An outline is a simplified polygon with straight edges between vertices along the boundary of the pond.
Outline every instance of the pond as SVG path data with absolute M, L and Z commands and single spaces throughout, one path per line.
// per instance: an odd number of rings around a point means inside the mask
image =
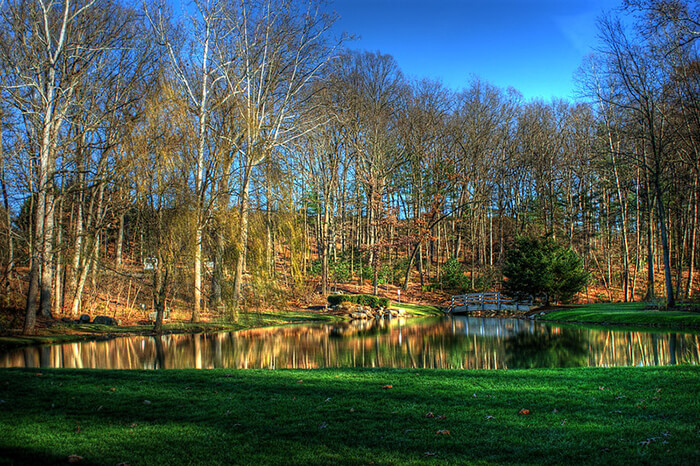
M 290 326 L 208 334 L 122 337 L 106 341 L 94 341 L 21 348 L 0 355 L 0 367 L 25 367 L 135 369 L 212 368 L 259 368 L 274 369 L 289 368 L 366 367 L 464 369 L 489 369 L 591 366 L 624 366 L 686 364 L 698 364 L 700 360 L 700 335 L 687 333 L 660 333 L 602 330 L 550 326 L 526 320 L 496 319 L 456 316 L 446 317 L 359 321 L 319 325 Z

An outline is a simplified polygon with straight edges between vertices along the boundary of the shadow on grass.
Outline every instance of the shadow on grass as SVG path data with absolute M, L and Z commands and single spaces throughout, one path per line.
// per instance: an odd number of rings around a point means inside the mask
M 406 370 L 235 371 L 231 370 L 142 372 L 138 371 L 0 370 L 0 397 L 4 400 L 0 423 L 9 432 L 0 443 L 9 456 L 21 462 L 35 453 L 50 463 L 74 453 L 99 463 L 227 463 L 303 464 L 352 463 L 417 463 L 439 459 L 457 463 L 472 461 L 559 463 L 566 461 L 593 462 L 602 450 L 605 460 L 627 462 L 632 458 L 664 462 L 662 440 L 655 440 L 639 450 L 639 443 L 667 432 L 675 443 L 695 434 L 692 427 L 697 409 L 690 394 L 698 381 L 698 368 L 681 368 L 474 372 Z M 675 460 L 697 458 L 697 446 L 676 450 Z M 517 414 L 525 408 L 530 414 Z

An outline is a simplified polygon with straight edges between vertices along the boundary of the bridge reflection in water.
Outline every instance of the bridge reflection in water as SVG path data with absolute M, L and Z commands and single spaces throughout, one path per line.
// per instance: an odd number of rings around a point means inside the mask
M 301 326 L 255 329 L 238 332 L 192 335 L 166 335 L 159 337 L 124 337 L 107 341 L 74 343 L 23 348 L 0 354 L 0 367 L 106 368 L 112 369 L 231 368 L 269 368 L 376 367 L 416 368 L 493 369 L 543 367 L 666 365 L 680 363 L 697 365 L 700 360 L 700 336 L 696 334 L 596 330 L 552 327 L 525 320 L 495 319 L 456 316 L 452 317 L 401 319 L 351 322 L 334 325 Z

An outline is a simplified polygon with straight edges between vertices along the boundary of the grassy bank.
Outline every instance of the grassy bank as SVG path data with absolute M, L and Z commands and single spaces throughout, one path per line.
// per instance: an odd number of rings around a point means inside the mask
M 36 335 L 21 335 L 19 329 L 12 333 L 0 336 L 0 349 L 21 346 L 41 344 L 62 343 L 74 341 L 91 340 L 129 335 L 151 334 L 153 330 L 153 325 L 135 325 L 113 326 L 90 324 L 71 324 L 56 322 L 47 327 L 39 329 Z M 270 326 L 319 322 L 330 322 L 338 320 L 337 316 L 325 314 L 318 312 L 278 310 L 280 311 L 268 311 L 240 313 L 235 320 L 202 322 L 196 323 L 177 321 L 165 323 L 163 327 L 164 333 L 197 333 L 223 331 L 235 331 L 244 329 Z
M 480 463 L 560 464 L 564 463 L 669 464 L 697 464 L 700 459 L 700 402 L 697 397 L 700 367 L 682 367 L 495 371 L 382 370 L 248 371 L 216 370 L 204 371 L 0 370 L 0 463 L 65 463 L 72 454 L 82 457 L 81 464 L 315 464 L 414 464 L 444 462 L 453 464 Z
M 700 313 L 686 310 L 663 310 L 647 309 L 645 303 L 596 303 L 551 311 L 538 319 L 540 320 L 554 322 L 595 324 L 600 325 L 624 325 L 669 328 L 700 328 Z
M 416 304 L 404 303 L 399 304 L 394 302 L 391 307 L 403 309 L 407 313 L 413 316 L 427 316 L 444 315 L 443 309 L 437 306 Z

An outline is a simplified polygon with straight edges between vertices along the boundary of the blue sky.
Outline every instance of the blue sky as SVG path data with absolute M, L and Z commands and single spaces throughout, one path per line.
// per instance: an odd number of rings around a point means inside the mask
M 336 28 L 360 37 L 347 45 L 353 49 L 377 51 L 394 56 L 403 72 L 410 77 L 439 79 L 448 87 L 459 90 L 467 86 L 473 76 L 503 88 L 513 87 L 522 93 L 526 99 L 574 98 L 573 74 L 596 43 L 596 18 L 603 12 L 618 7 L 622 0 L 334 0 L 330 7 L 340 15 Z

